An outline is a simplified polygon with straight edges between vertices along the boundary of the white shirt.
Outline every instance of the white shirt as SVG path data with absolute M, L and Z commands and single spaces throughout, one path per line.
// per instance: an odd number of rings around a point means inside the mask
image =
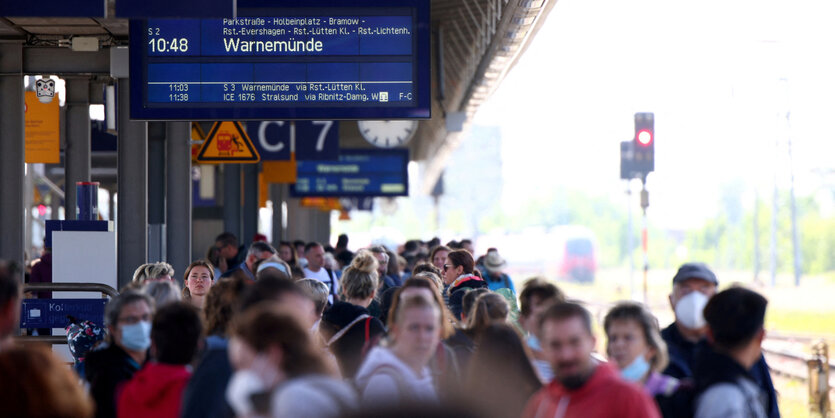
M 324 267 L 320 268 L 317 272 L 313 272 L 313 271 L 306 267 L 302 269 L 306 279 L 307 278 L 316 279 L 327 285 L 330 290 L 331 284 L 331 279 L 327 271 Z M 338 294 L 339 290 L 339 285 L 338 280 L 335 273 L 333 273 L 333 285 L 334 287 L 329 294 L 328 299 L 330 303 L 333 303 L 333 294 Z
M 410 402 L 438 404 L 438 397 L 429 368 L 425 367 L 419 375 L 403 362 L 387 347 L 377 346 L 369 352 L 357 373 L 355 380 L 361 395 L 361 401 L 366 405 L 388 405 L 406 401 Z M 406 389 L 410 393 L 400 393 Z

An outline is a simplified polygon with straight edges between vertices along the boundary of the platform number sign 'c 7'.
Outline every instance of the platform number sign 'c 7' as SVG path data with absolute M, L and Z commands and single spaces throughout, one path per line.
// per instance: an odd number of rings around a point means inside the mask
M 285 161 L 293 159 L 302 160 L 337 160 L 339 155 L 339 122 L 330 120 L 315 120 L 311 121 L 247 121 L 247 131 L 264 161 Z

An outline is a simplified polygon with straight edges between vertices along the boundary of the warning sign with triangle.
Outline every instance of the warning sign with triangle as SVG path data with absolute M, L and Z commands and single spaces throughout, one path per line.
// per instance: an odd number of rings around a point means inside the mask
M 198 122 L 192 122 L 191 129 L 191 158 L 193 163 L 197 163 L 197 156 L 200 150 L 205 139 L 205 134 Z
M 197 156 L 197 161 L 204 163 L 256 163 L 260 161 L 260 156 L 240 123 L 236 121 L 224 121 L 214 123 Z

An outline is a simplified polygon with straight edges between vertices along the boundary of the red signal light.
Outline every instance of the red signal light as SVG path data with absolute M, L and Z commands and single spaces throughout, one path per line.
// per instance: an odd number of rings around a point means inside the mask
M 39 204 L 37 208 L 39 216 L 42 217 L 46 216 L 47 208 L 45 205 L 41 204 Z
M 648 146 L 652 143 L 653 139 L 652 132 L 646 129 L 641 129 L 636 135 L 637 141 L 640 145 L 644 146 Z

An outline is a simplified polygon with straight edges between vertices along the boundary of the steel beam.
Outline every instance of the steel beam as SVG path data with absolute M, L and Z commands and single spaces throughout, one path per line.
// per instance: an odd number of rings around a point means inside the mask
M 174 268 L 176 272 L 183 272 L 191 261 L 192 243 L 192 210 L 191 151 L 190 140 L 191 130 L 189 122 L 168 122 L 166 130 L 166 238 L 167 260 Z
M 0 259 L 10 260 L 22 264 L 24 260 L 24 192 L 23 188 L 25 140 L 24 133 L 24 86 L 22 57 L 23 53 L 22 43 L 0 43 L 0 106 L 0 155 L 2 159 L 0 166 Z
M 33 47 L 26 47 L 23 52 L 23 74 L 40 75 L 54 74 L 58 75 L 69 74 L 93 74 L 110 75 L 110 49 L 103 48 L 95 52 L 85 52 L 73 51 L 69 48 Z
M 147 168 L 148 155 L 147 150 L 148 141 L 147 130 L 147 122 L 130 120 L 130 88 L 128 79 L 118 79 L 118 181 L 117 236 L 118 253 L 117 257 L 118 287 L 121 288 L 129 283 L 136 268 L 147 261 L 148 241 L 147 231 L 148 227 L 147 192 L 148 187 Z
M 67 134 L 65 168 L 65 198 L 64 202 L 66 219 L 71 220 L 77 219 L 76 208 L 77 203 L 76 182 L 89 182 L 91 178 L 91 128 L 89 114 L 89 96 L 90 80 L 85 77 L 71 77 L 66 80 L 66 96 Z

